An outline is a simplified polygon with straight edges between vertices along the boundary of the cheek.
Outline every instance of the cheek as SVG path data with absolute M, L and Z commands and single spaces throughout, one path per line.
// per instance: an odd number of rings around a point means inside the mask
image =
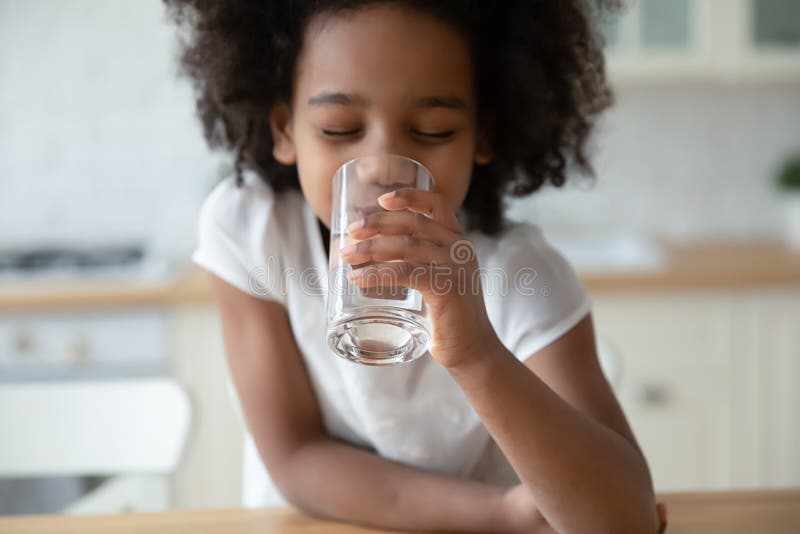
M 324 199 L 330 205 L 333 186 L 333 177 L 340 166 L 350 159 L 349 155 L 339 147 L 334 144 L 326 142 L 311 132 L 304 132 L 303 138 L 298 138 L 298 171 L 302 169 L 319 190 L 325 192 Z
M 298 173 L 303 193 L 308 203 L 319 218 L 329 226 L 332 203 L 332 178 L 337 166 L 330 164 L 330 160 L 313 151 L 308 154 L 298 154 Z
M 473 167 L 472 162 L 473 153 L 471 146 L 454 147 L 454 150 L 438 155 L 427 165 L 434 177 L 436 184 L 436 190 L 445 196 L 452 211 L 456 212 L 465 199 L 469 186 Z
M 318 217 L 329 226 L 332 204 L 333 176 L 338 168 L 344 161 L 340 153 L 316 137 L 313 131 L 304 127 L 298 127 L 295 131 L 295 141 L 297 153 L 297 168 L 302 189 L 307 201 Z

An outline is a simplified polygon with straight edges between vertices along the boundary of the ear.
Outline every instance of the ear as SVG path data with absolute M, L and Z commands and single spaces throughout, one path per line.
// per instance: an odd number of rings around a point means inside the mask
M 492 117 L 487 117 L 482 123 L 478 130 L 478 134 L 476 138 L 476 143 L 474 155 L 474 162 L 478 165 L 485 165 L 491 162 L 493 155 L 492 145 L 489 132 L 492 124 Z
M 269 118 L 270 127 L 273 140 L 273 156 L 279 162 L 285 165 L 292 165 L 296 163 L 296 151 L 293 136 L 292 127 L 291 112 L 288 105 L 284 103 L 279 103 L 272 108 Z

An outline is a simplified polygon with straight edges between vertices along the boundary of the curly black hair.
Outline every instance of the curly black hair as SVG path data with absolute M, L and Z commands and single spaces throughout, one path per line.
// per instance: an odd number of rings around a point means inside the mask
M 475 66 L 479 124 L 488 133 L 494 156 L 488 165 L 475 165 L 464 205 L 468 230 L 476 228 L 491 236 L 504 228 L 504 196 L 526 196 L 547 183 L 561 187 L 571 166 L 590 176 L 594 174 L 586 152 L 587 140 L 599 113 L 610 105 L 613 99 L 606 78 L 602 41 L 595 19 L 620 2 L 597 0 L 395 0 L 165 0 L 168 17 L 178 26 L 181 45 L 180 70 L 193 81 L 198 112 L 209 147 L 235 151 L 237 184 L 241 186 L 243 166 L 255 170 L 276 192 L 300 188 L 296 165 L 286 166 L 273 159 L 273 142 L 268 118 L 270 109 L 278 102 L 291 103 L 295 69 L 306 25 L 314 13 L 333 14 L 378 2 L 402 2 L 454 25 L 468 40 Z

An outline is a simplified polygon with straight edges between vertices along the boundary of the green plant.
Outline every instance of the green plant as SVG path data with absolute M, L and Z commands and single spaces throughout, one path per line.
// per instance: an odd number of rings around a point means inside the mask
M 795 155 L 790 157 L 781 167 L 776 176 L 776 184 L 779 189 L 789 192 L 800 192 L 800 154 Z

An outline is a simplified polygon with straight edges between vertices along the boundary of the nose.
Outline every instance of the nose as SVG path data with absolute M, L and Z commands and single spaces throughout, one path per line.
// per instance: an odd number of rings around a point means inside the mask
M 387 186 L 391 185 L 398 186 L 413 186 L 416 181 L 416 160 L 400 154 L 388 152 L 382 152 L 360 157 L 355 161 L 355 169 L 358 181 L 363 184 L 372 184 L 378 186 Z
M 380 124 L 375 124 L 368 133 L 368 137 L 360 144 L 354 157 L 364 157 L 358 168 L 360 180 L 385 185 L 396 183 L 409 173 L 409 167 L 413 167 L 413 163 L 404 158 L 419 161 L 413 141 L 402 125 L 390 124 L 388 120 Z M 396 158 L 390 158 L 385 156 L 401 156 Z
M 390 121 L 388 118 L 382 121 L 376 121 L 371 129 L 369 137 L 363 145 L 364 155 L 401 156 L 394 158 L 375 159 L 371 162 L 367 161 L 366 166 L 376 173 L 381 183 L 396 183 L 397 179 L 409 173 L 410 169 L 414 164 L 407 159 L 421 162 L 417 153 L 419 148 L 415 141 L 409 133 L 406 126 L 398 121 Z

